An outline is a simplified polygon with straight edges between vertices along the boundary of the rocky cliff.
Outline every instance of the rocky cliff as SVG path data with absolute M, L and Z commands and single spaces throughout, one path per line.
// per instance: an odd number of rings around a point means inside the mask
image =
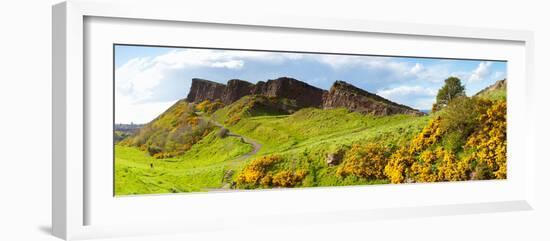
M 502 79 L 497 81 L 493 84 L 483 89 L 474 95 L 474 96 L 478 96 L 482 95 L 495 91 L 502 90 L 506 90 L 507 82 L 507 80 L 506 79 Z
M 226 85 L 207 80 L 197 78 L 193 78 L 191 87 L 186 99 L 189 102 L 201 102 L 207 99 L 212 100 L 221 99 L 226 87 Z
M 207 99 L 212 100 L 220 99 L 226 105 L 232 103 L 247 95 L 261 95 L 271 97 L 291 99 L 296 101 L 296 105 L 302 108 L 307 107 L 321 107 L 324 90 L 295 79 L 286 77 L 282 77 L 277 79 L 269 80 L 266 82 L 260 81 L 256 85 L 243 80 L 235 79 L 228 81 L 227 85 L 222 84 L 207 80 L 196 78 L 192 79 L 192 83 L 190 91 L 186 99 L 190 102 L 201 102 Z
M 344 107 L 351 111 L 359 112 L 364 114 L 381 115 L 406 114 L 421 115 L 425 114 L 420 111 L 410 107 L 393 102 L 375 94 L 366 91 L 356 87 L 343 81 L 336 81 L 328 92 L 323 97 L 323 108 L 327 109 Z
M 252 94 L 263 95 L 270 97 L 286 98 L 288 99 L 295 100 L 297 105 L 301 107 L 322 107 L 322 100 L 325 90 L 312 86 L 304 82 L 292 78 L 284 77 L 276 79 L 265 82 L 261 81 L 256 84 L 252 90 Z
M 250 95 L 252 90 L 253 89 L 255 85 L 246 81 L 237 79 L 233 79 L 228 81 L 227 85 L 225 88 L 223 95 L 221 99 L 224 104 L 230 104 L 234 102 L 247 95 Z
M 187 97 L 187 101 L 197 103 L 206 100 L 221 100 L 224 104 L 228 105 L 248 95 L 255 95 L 293 100 L 298 108 L 312 107 L 316 107 L 328 109 L 333 108 L 346 108 L 351 111 L 375 115 L 411 114 L 416 115 L 425 115 L 420 111 L 416 110 L 407 106 L 396 103 L 379 96 L 356 87 L 343 81 L 336 81 L 329 91 L 324 90 L 295 79 L 286 77 L 283 77 L 266 81 L 261 81 L 256 84 L 251 83 L 243 80 L 235 79 L 230 80 L 226 85 L 207 80 L 195 78 L 193 79 L 190 91 Z

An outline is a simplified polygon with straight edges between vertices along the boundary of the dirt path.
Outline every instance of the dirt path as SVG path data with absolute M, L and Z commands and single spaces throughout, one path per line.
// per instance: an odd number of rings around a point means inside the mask
M 249 144 L 253 146 L 253 150 L 247 153 L 246 153 L 239 157 L 235 159 L 232 160 L 235 161 L 240 161 L 245 159 L 255 154 L 261 149 L 262 145 L 258 142 L 252 139 L 232 132 L 227 128 L 219 123 L 211 119 L 207 119 L 216 126 L 227 130 L 226 136 L 231 136 L 240 138 L 243 142 Z
M 229 164 L 234 165 L 256 154 L 261 149 L 262 145 L 258 142 L 252 139 L 232 132 L 227 128 L 221 124 L 210 118 L 200 117 L 205 119 L 213 124 L 218 127 L 227 130 L 226 136 L 230 136 L 240 138 L 242 142 L 252 145 L 253 149 L 251 151 L 231 160 Z M 210 192 L 225 192 L 233 190 L 230 183 L 222 181 L 222 187 L 218 188 L 212 188 L 204 189 Z

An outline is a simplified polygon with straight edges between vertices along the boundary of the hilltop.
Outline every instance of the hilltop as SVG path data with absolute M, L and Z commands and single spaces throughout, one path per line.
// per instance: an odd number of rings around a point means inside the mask
M 186 99 L 187 101 L 198 103 L 207 100 L 213 101 L 220 100 L 226 105 L 232 104 L 245 96 L 252 95 L 274 98 L 292 100 L 298 108 L 316 107 L 324 109 L 343 108 L 360 113 L 385 116 L 384 115 L 402 114 L 425 115 L 420 111 L 404 105 L 393 102 L 375 94 L 359 88 L 343 81 L 335 81 L 329 91 L 318 88 L 296 79 L 285 77 L 275 79 L 269 80 L 265 82 L 261 81 L 255 84 L 243 80 L 235 79 L 229 80 L 226 85 L 203 79 L 196 78 L 192 79 L 191 87 Z
M 493 84 L 483 89 L 474 95 L 474 97 L 481 97 L 489 99 L 505 99 L 506 97 L 507 86 L 507 82 L 506 78 L 501 80 L 497 81 Z

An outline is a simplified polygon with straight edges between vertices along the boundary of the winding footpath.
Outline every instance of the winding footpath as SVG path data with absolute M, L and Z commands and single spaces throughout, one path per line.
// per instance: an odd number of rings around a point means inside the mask
M 240 161 L 250 157 L 258 153 L 262 146 L 262 144 L 261 144 L 255 140 L 232 132 L 227 128 L 223 125 L 212 119 L 213 118 L 203 116 L 202 113 L 195 112 L 201 119 L 205 120 L 222 129 L 228 130 L 227 131 L 226 136 L 231 136 L 240 138 L 242 142 L 252 145 L 253 149 L 249 152 L 242 155 L 232 160 L 235 161 Z
M 208 121 L 219 128 L 227 130 L 225 136 L 229 136 L 236 137 L 240 138 L 242 142 L 252 145 L 253 149 L 250 151 L 230 161 L 230 164 L 235 164 L 248 158 L 258 153 L 262 146 L 260 143 L 255 140 L 232 132 L 227 128 L 213 119 L 202 117 L 199 113 L 200 118 L 204 119 L 204 120 Z M 218 188 L 208 188 L 204 190 L 210 191 L 219 192 L 224 192 L 231 191 L 231 184 L 226 182 L 222 181 L 222 187 Z
M 246 153 L 235 159 L 234 160 L 234 161 L 238 161 L 243 160 L 255 154 L 261 149 L 262 145 L 258 142 L 252 139 L 232 132 L 227 128 L 219 123 L 211 119 L 207 119 L 216 126 L 227 130 L 226 136 L 231 136 L 240 138 L 243 142 L 249 144 L 253 146 L 253 150 L 249 151 L 251 152 Z

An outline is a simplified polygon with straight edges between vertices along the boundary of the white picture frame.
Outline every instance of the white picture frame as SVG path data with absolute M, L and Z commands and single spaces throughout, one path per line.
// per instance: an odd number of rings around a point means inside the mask
M 52 57 L 53 101 L 52 226 L 54 235 L 64 239 L 78 239 L 113 236 L 218 230 L 235 225 L 291 225 L 303 222 L 320 223 L 404 217 L 414 217 L 506 211 L 533 209 L 535 161 L 533 128 L 529 124 L 533 67 L 533 34 L 528 31 L 488 29 L 464 27 L 364 21 L 345 19 L 304 18 L 288 16 L 236 16 L 229 13 L 224 16 L 213 16 L 188 8 L 182 1 L 165 1 L 145 2 L 119 1 L 101 2 L 81 0 L 71 0 L 53 6 L 53 52 Z M 455 184 L 451 183 L 427 184 L 422 186 L 402 185 L 359 187 L 326 188 L 289 190 L 257 191 L 223 194 L 219 193 L 178 196 L 169 195 L 140 197 L 138 201 L 118 200 L 114 203 L 102 202 L 94 208 L 90 208 L 92 191 L 87 173 L 92 166 L 84 160 L 89 153 L 86 137 L 90 131 L 87 127 L 92 109 L 85 93 L 90 87 L 86 82 L 86 68 L 93 67 L 87 62 L 86 49 L 86 19 L 106 18 L 128 21 L 155 22 L 149 28 L 168 23 L 219 25 L 226 29 L 250 27 L 259 30 L 275 29 L 279 32 L 298 30 L 303 32 L 314 31 L 319 34 L 339 34 L 349 33 L 383 35 L 398 38 L 420 38 L 457 43 L 472 41 L 489 45 L 496 43 L 513 46 L 510 51 L 519 58 L 514 63 L 517 80 L 512 81 L 508 91 L 513 95 L 511 110 L 515 124 L 509 137 L 513 150 L 514 170 L 520 170 L 503 183 L 485 182 Z M 389 190 L 401 194 L 418 192 L 433 197 L 446 188 L 458 191 L 470 188 L 480 193 L 499 187 L 492 198 L 470 197 L 432 201 L 391 202 L 381 199 L 371 208 L 360 208 L 358 203 L 352 203 L 346 208 L 323 208 L 323 204 L 309 205 L 307 209 L 282 212 L 293 208 L 283 203 L 281 207 L 263 211 L 252 203 L 287 198 L 306 200 L 313 197 L 321 199 L 331 196 L 359 197 Z M 205 204 L 187 211 L 187 220 L 176 217 L 180 209 L 160 212 L 164 218 L 151 212 L 142 215 L 156 224 L 147 223 L 138 217 L 124 225 L 115 223 L 102 223 L 110 214 L 114 220 L 129 220 L 120 216 L 132 214 L 127 210 L 115 211 L 124 207 L 140 208 L 149 205 L 165 204 L 169 210 L 176 202 L 186 202 L 190 205 Z M 214 214 L 203 210 L 218 205 L 220 200 L 237 205 L 246 199 L 251 212 Z M 239 221 L 232 224 L 223 221 L 223 215 L 236 215 L 231 218 Z M 102 212 L 103 218 L 98 222 L 90 222 L 90 217 Z M 179 225 L 163 225 L 161 224 L 178 221 Z M 94 30 L 90 33 L 102 32 Z

